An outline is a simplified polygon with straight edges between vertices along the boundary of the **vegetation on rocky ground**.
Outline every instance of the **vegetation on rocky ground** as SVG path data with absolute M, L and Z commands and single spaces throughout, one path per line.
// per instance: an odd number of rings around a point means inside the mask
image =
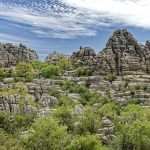
M 150 109 L 144 109 L 139 103 L 132 101 L 121 106 L 119 102 L 112 100 L 109 92 L 106 92 L 104 96 L 97 92 L 99 91 L 89 91 L 89 84 L 85 83 L 84 85 L 76 84 L 75 81 L 67 80 L 59 83 L 61 90 L 67 93 L 73 93 L 78 95 L 78 99 L 74 100 L 68 96 L 62 96 L 59 90 L 52 87 L 48 94 L 55 97 L 59 100 L 59 106 L 55 107 L 56 111 L 52 114 L 44 117 L 40 117 L 35 114 L 27 114 L 23 112 L 19 114 L 12 113 L 0 112 L 0 149 L 5 150 L 5 149 L 20 150 L 92 150 L 150 150 Z M 5 68 L 0 68 L 0 78 L 3 79 L 7 77 L 13 77 L 15 78 L 14 82 L 22 81 L 23 83 L 32 81 L 37 78 L 45 78 L 56 79 L 61 78 L 61 74 L 71 67 L 70 62 L 62 59 L 56 64 L 51 64 L 44 62 L 36 61 L 29 63 L 19 63 L 14 71 L 10 71 Z M 98 131 L 104 129 L 102 118 L 107 118 L 114 123 L 115 128 L 113 132 L 114 137 L 105 142 L 101 135 Z M 0 90 L 0 97 L 20 94 L 25 96 L 28 95 L 28 89 L 23 86 L 16 88 L 10 87 L 5 90 Z M 130 92 L 132 96 L 139 90 L 146 90 L 146 87 L 138 87 L 140 86 L 128 87 L 130 81 L 127 79 L 122 82 L 126 82 L 117 92 Z M 91 70 L 87 67 L 81 67 L 76 69 L 76 75 L 84 77 L 91 75 Z M 110 74 L 104 78 L 111 83 L 116 80 L 117 76 L 113 74 Z M 83 111 L 80 116 L 74 108 L 79 104 L 83 106 Z M 34 105 L 36 108 L 39 102 L 34 101 Z M 20 105 L 23 105 L 20 100 Z

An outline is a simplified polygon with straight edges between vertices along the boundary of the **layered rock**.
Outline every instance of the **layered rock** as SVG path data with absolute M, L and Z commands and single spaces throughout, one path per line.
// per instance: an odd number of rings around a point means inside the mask
M 119 30 L 115 31 L 111 37 L 109 39 L 106 45 L 106 48 L 102 49 L 104 50 L 98 54 L 96 60 L 97 58 L 97 62 L 95 67 L 95 74 L 104 75 L 110 73 L 115 73 L 118 75 L 139 74 L 150 73 L 150 41 L 148 41 L 147 40 L 146 45 L 138 44 L 137 40 L 133 37 L 133 35 L 126 30 L 125 29 L 123 30 Z
M 20 62 L 30 62 L 30 61 L 38 59 L 37 53 L 33 50 L 28 48 L 24 45 L 21 44 L 18 46 L 13 45 L 8 43 L 9 44 L 0 44 L 0 66 L 4 67 L 8 67 L 17 65 Z
M 49 54 L 46 58 L 45 61 L 51 64 L 56 65 L 59 60 L 63 58 L 69 59 L 69 56 L 65 55 L 61 53 L 59 53 L 55 51 L 54 51 L 50 53 Z
M 108 41 L 105 48 L 97 55 L 95 53 L 93 49 L 86 47 L 85 48 L 81 47 L 79 51 L 73 53 L 71 57 L 72 60 L 75 67 L 79 67 L 88 65 L 92 66 L 94 73 L 94 75 L 105 75 L 110 73 L 114 73 L 118 75 L 124 75 L 145 74 L 150 74 L 150 41 L 147 41 L 145 45 L 139 44 L 132 34 L 130 33 L 125 29 L 121 30 L 119 30 L 115 31 Z
M 71 59 L 73 63 L 74 66 L 77 67 L 85 66 L 89 65 L 87 66 L 91 65 L 90 66 L 94 64 L 95 60 L 96 54 L 92 48 L 88 47 L 80 47 L 80 50 L 76 52 L 75 52 L 71 55 Z
M 115 126 L 113 122 L 107 118 L 105 117 L 103 117 L 102 120 L 102 124 L 103 128 L 98 129 L 98 133 L 99 133 L 102 139 L 102 142 L 106 144 L 108 144 L 111 139 L 112 141 L 115 137 L 114 132 L 115 134 Z
M 24 86 L 21 82 L 19 83 L 9 83 L 11 84 L 0 82 L 0 91 L 4 91 L 4 92 L 9 88 L 15 89 L 19 88 L 23 86 L 26 87 L 28 91 L 28 95 L 24 95 L 18 94 L 15 95 L 13 94 L 9 96 L 6 95 L 2 96 L 0 94 L 0 111 L 2 111 L 12 113 L 20 113 L 21 111 L 21 109 L 23 109 L 24 112 L 29 113 L 41 113 L 49 109 L 47 109 L 47 108 L 59 105 L 58 99 L 55 97 L 48 94 L 51 89 L 54 88 L 58 87 L 57 81 L 56 83 L 55 80 L 51 80 L 37 79 L 30 83 L 24 83 Z M 31 106 L 30 103 L 36 103 L 34 102 L 38 103 L 41 108 L 41 110 L 36 109 L 36 107 Z M 24 108 L 20 108 L 20 103 L 23 103 L 23 107 Z

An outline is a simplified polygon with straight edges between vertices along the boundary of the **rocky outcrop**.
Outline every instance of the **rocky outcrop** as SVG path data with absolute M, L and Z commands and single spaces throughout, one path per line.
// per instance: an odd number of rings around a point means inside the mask
M 113 122 L 107 118 L 105 117 L 103 117 L 102 120 L 102 128 L 98 129 L 98 132 L 101 138 L 103 143 L 106 144 L 108 144 L 111 139 L 112 141 L 115 137 L 114 132 L 115 134 L 115 126 Z
M 125 29 L 123 30 L 119 30 L 115 31 L 111 37 L 109 39 L 106 45 L 106 49 L 105 47 L 102 52 L 100 52 L 97 56 L 97 61 L 95 69 L 95 74 L 106 75 L 104 74 L 111 73 L 116 73 L 117 75 L 142 74 L 146 73 L 150 73 L 150 42 L 148 41 L 147 40 L 146 45 L 138 44 L 137 40 L 135 39 L 131 33 L 130 33 Z
M 71 55 L 71 59 L 73 63 L 74 66 L 76 67 L 87 66 L 91 66 L 93 63 L 94 65 L 96 54 L 92 48 L 88 47 L 80 47 L 80 50 L 76 52 L 75 52 Z
M 21 95 L 11 95 L 9 96 L 0 96 L 0 111 L 12 113 L 17 113 L 17 114 L 21 113 L 21 111 L 25 112 L 26 113 L 37 113 L 37 108 L 33 107 L 29 104 L 30 96 L 25 97 Z M 23 103 L 22 104 L 22 105 L 19 104 Z
M 37 60 L 38 58 L 37 53 L 35 51 L 28 48 L 24 45 L 21 44 L 18 46 L 13 45 L 8 43 L 9 44 L 0 44 L 0 66 L 5 67 L 9 67 L 17 65 L 20 62 L 29 62 L 33 60 Z
M 22 110 L 27 113 L 31 113 L 48 114 L 49 112 L 47 108 L 59 105 L 58 99 L 55 97 L 48 94 L 51 89 L 54 88 L 58 87 L 58 83 L 54 80 L 51 80 L 51 81 L 47 79 L 48 80 L 40 79 L 35 79 L 34 81 L 30 83 L 26 83 L 22 84 L 21 82 L 15 83 L 9 83 L 0 82 L 0 91 L 5 91 L 10 88 L 15 89 L 19 88 L 23 86 L 28 89 L 28 95 L 21 95 L 21 93 L 17 94 L 18 95 L 13 94 L 9 96 L 1 96 L 0 94 L 0 111 L 12 113 L 20 113 Z M 31 105 L 37 103 L 40 107 L 41 109 L 39 110 L 35 107 Z M 21 103 L 21 107 L 20 105 Z M 5 82 L 5 79 L 4 80 Z
M 92 66 L 94 73 L 93 75 L 105 75 L 110 73 L 114 73 L 118 75 L 124 75 L 145 74 L 150 74 L 150 41 L 147 41 L 145 45 L 139 44 L 132 34 L 130 33 L 125 29 L 121 30 L 119 30 L 115 31 L 108 41 L 105 48 L 97 55 L 95 53 L 93 49 L 86 47 L 85 48 L 81 47 L 79 51 L 73 53 L 71 57 L 72 60 L 75 67 L 79 67 L 88 65 Z
M 64 53 L 59 53 L 55 51 L 54 51 L 50 53 L 49 54 L 46 58 L 45 61 L 51 64 L 56 65 L 59 60 L 63 58 L 69 59 L 69 56 L 62 54 Z

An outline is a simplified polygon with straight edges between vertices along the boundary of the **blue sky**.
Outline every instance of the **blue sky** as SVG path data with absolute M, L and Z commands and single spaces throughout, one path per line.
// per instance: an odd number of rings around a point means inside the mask
M 37 50 L 40 59 L 44 59 L 50 51 L 55 50 L 62 52 L 66 54 L 70 54 L 74 51 L 79 49 L 80 46 L 88 46 L 94 48 L 97 53 L 104 48 L 106 43 L 108 39 L 116 29 L 121 28 L 126 28 L 136 37 L 139 42 L 143 43 L 147 40 L 150 40 L 150 5 L 149 0 L 104 0 L 39 0 L 0 0 L 0 43 L 12 43 L 17 44 L 22 43 L 33 49 Z

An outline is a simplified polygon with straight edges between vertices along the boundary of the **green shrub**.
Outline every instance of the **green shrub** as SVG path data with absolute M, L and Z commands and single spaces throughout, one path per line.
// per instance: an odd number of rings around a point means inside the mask
M 28 94 L 28 88 L 25 86 L 19 86 L 19 87 L 15 89 L 11 88 L 11 87 L 6 89 L 2 91 L 0 91 L 0 96 L 6 96 L 15 95 L 19 94 L 25 96 Z
M 140 113 L 142 109 L 142 107 L 140 105 L 136 104 L 129 104 L 125 107 L 124 108 L 122 112 L 122 114 L 124 122 L 132 122 L 138 119 L 140 115 Z
M 137 91 L 135 87 L 131 87 L 130 90 L 131 95 L 134 96 L 136 92 Z
M 49 65 L 49 66 L 42 68 L 41 71 L 42 76 L 46 78 L 50 78 L 56 76 L 60 76 L 60 70 L 58 66 Z
M 76 133 L 81 135 L 84 134 L 89 133 L 93 134 L 97 132 L 97 131 L 100 126 L 100 119 L 98 115 L 95 111 L 94 108 L 88 107 L 87 107 L 84 111 L 82 115 L 83 115 L 80 119 L 76 124 L 75 131 Z
M 119 106 L 114 103 L 107 103 L 105 104 L 99 108 L 98 109 L 98 113 L 99 113 L 101 117 L 107 117 L 113 119 L 115 119 L 119 114 L 120 116 L 120 110 Z
M 75 105 L 77 102 L 71 99 L 67 96 L 62 96 L 64 97 L 60 97 L 59 102 L 61 106 L 75 106 Z
M 27 82 L 31 82 L 33 80 L 34 76 L 34 70 L 32 66 L 31 65 L 31 64 L 20 62 L 22 63 L 19 63 L 16 67 L 16 77 L 20 77 L 16 79 L 18 80 L 19 79 L 27 81 Z
M 116 147 L 117 148 L 119 148 L 121 150 L 149 150 L 150 146 L 150 123 L 146 121 L 137 120 L 137 121 L 131 123 L 127 123 L 121 126 L 120 132 L 119 132 L 115 141 Z
M 53 96 L 59 99 L 61 96 L 59 91 L 54 87 L 52 87 L 49 92 L 49 95 Z
M 68 136 L 66 132 L 66 129 L 63 127 L 58 126 L 58 125 L 52 118 L 48 117 L 43 117 L 45 118 L 40 118 L 36 119 L 34 123 L 32 125 L 29 131 L 29 136 L 24 139 L 24 145 L 25 149 L 30 150 L 64 150 L 65 148 L 68 144 Z
M 77 70 L 76 68 L 76 74 L 78 77 L 83 76 L 90 76 L 92 73 L 91 68 L 87 66 L 83 67 L 79 67 Z
M 100 141 L 100 140 L 97 136 L 93 135 L 86 135 L 84 136 L 76 136 L 72 139 L 70 144 L 67 146 L 67 150 L 104 150 L 104 149 L 101 144 Z
M 110 74 L 108 74 L 105 78 L 105 80 L 109 81 L 111 83 L 116 80 L 117 77 L 116 74 L 112 73 Z
M 19 115 L 13 114 L 15 115 L 9 115 L 11 114 L 1 112 L 0 115 L 0 128 L 4 129 L 7 133 L 12 134 L 13 134 L 17 135 L 19 132 L 27 130 L 29 126 L 33 123 L 34 119 L 37 116 L 33 115 L 23 114 L 24 115 Z
M 9 74 L 8 70 L 4 69 L 5 68 L 0 68 L 0 79 L 2 79 L 8 76 Z
M 62 72 L 66 71 L 71 69 L 72 65 L 69 59 L 64 57 L 64 58 L 59 59 L 56 65 L 59 67 Z
M 11 135 L 7 133 L 2 129 L 0 127 L 0 138 L 1 136 L 0 141 L 0 150 L 24 150 L 22 146 L 21 145 L 21 141 L 20 143 L 19 139 L 15 138 Z
M 67 126 L 67 131 L 69 132 L 73 132 L 74 129 L 75 117 L 72 113 L 72 109 L 70 107 L 66 106 L 61 106 L 61 107 L 57 109 L 58 110 L 54 113 L 53 117 L 57 119 L 59 124 L 62 126 Z
M 70 90 L 72 89 L 74 84 L 73 83 L 71 80 L 66 80 L 63 85 L 62 88 L 62 90 L 66 91 L 64 90 L 69 90 L 71 92 Z
M 30 63 L 35 70 L 40 70 L 43 63 L 41 61 L 37 60 L 31 62 Z

